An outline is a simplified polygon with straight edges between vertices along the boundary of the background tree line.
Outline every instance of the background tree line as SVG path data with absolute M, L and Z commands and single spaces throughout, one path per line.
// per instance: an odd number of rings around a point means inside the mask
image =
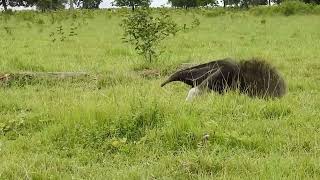
M 264 5 L 279 4 L 283 1 L 281 0 L 168 0 L 172 5 L 174 7 L 186 8 L 197 7 L 212 6 L 216 6 L 220 3 L 217 1 L 220 1 L 224 8 L 225 7 L 231 6 L 234 7 L 243 7 L 247 8 L 250 6 Z M 320 0 L 299 0 L 305 3 L 320 4 Z
M 27 7 L 34 6 L 38 9 L 43 11 L 48 10 L 54 10 L 61 9 L 65 8 L 65 5 L 69 5 L 71 10 L 75 7 L 87 9 L 97 9 L 103 0 L 0 0 L 0 6 L 3 6 L 5 12 L 8 8 L 8 6 L 12 7 L 21 6 Z M 237 7 L 248 8 L 249 6 L 266 5 L 270 5 L 271 3 L 280 4 L 283 0 L 168 0 L 169 3 L 171 3 L 172 7 L 181 8 L 186 8 L 186 9 L 190 8 L 199 7 L 214 6 L 218 6 L 219 2 L 225 7 Z M 123 6 L 130 7 L 133 11 L 135 8 L 140 6 L 147 7 L 150 5 L 152 0 L 114 0 L 113 5 L 121 7 Z M 307 3 L 316 4 L 320 4 L 320 0 L 301 0 L 302 2 Z

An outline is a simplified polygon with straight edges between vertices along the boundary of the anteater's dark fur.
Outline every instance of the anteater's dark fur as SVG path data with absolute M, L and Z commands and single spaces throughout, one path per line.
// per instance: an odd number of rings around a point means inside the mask
M 188 68 L 177 72 L 170 76 L 168 80 L 161 84 L 161 87 L 173 81 L 181 81 L 193 87 L 197 86 L 201 89 L 210 89 L 220 93 L 223 93 L 228 90 L 234 90 L 238 89 L 241 93 L 244 93 L 252 97 L 270 98 L 281 97 L 286 94 L 286 83 L 282 77 L 276 69 L 264 60 L 255 59 L 245 60 L 238 62 L 228 58 L 226 59 L 218 60 Z

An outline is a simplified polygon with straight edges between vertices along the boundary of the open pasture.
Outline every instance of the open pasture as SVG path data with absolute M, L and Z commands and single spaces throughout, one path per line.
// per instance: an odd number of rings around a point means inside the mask
M 123 12 L 101 11 L 84 11 L 44 13 L 17 13 L 13 15 L 0 14 L 0 72 L 4 74 L 14 72 L 53 72 L 57 71 L 72 72 L 86 72 L 90 75 L 81 79 L 56 79 L 34 80 L 22 79 L 8 85 L 1 85 L 0 92 L 0 179 L 213 179 L 320 179 L 320 15 L 266 16 L 255 16 L 247 12 L 228 13 L 222 16 L 211 16 L 208 12 L 192 10 L 188 12 L 177 10 L 171 12 L 175 21 L 181 29 L 176 36 L 168 38 L 161 46 L 162 53 L 153 65 L 144 64 L 142 57 L 136 54 L 133 47 L 122 42 L 122 30 L 119 25 Z M 265 59 L 277 67 L 287 81 L 289 92 L 284 98 L 272 101 L 266 101 L 232 93 L 222 96 L 214 93 L 205 95 L 190 103 L 184 102 L 189 88 L 181 83 L 172 84 L 160 89 L 160 83 L 182 63 L 198 63 L 226 57 L 240 59 L 259 57 Z M 194 17 L 199 19 L 200 25 L 191 28 Z M 204 139 L 205 134 L 210 136 Z M 183 30 L 184 23 L 187 28 Z

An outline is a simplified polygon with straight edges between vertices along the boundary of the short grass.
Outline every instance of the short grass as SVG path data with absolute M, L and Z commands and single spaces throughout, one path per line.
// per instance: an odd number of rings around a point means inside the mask
M 84 71 L 97 76 L 82 80 L 75 80 L 20 82 L 0 89 L 0 179 L 214 179 L 320 179 L 320 173 L 320 30 L 320 16 L 312 15 L 286 16 L 253 16 L 245 12 L 229 13 L 222 16 L 210 17 L 202 13 L 194 11 L 188 13 L 178 10 L 171 12 L 181 28 L 185 24 L 190 27 L 193 17 L 199 18 L 200 26 L 183 30 L 163 43 L 161 47 L 163 51 L 157 62 L 148 67 L 161 74 L 142 76 L 147 67 L 131 46 L 121 42 L 122 32 L 119 25 L 123 12 L 95 11 L 60 12 L 43 14 L 37 13 L 19 13 L 12 16 L 1 15 L 0 32 L 0 72 L 43 71 Z M 164 88 L 160 88 L 160 84 L 180 63 L 191 62 L 198 63 L 225 57 L 243 59 L 253 57 L 263 58 L 278 67 L 287 81 L 289 92 L 284 98 L 272 101 L 253 99 L 232 92 L 224 96 L 213 93 L 202 96 L 189 104 L 184 101 L 188 90 L 187 86 L 180 83 L 171 84 Z M 209 135 L 208 140 L 202 140 L 205 134 Z M 71 31 L 76 32 L 75 36 L 69 36 Z M 60 28 L 64 35 L 58 34 Z M 76 30 L 69 29 L 76 26 Z

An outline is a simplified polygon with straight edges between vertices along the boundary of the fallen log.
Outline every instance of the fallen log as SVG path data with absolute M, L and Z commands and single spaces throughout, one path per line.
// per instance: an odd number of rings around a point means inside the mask
M 91 75 L 85 72 L 17 72 L 15 73 L 8 73 L 0 75 L 0 85 L 7 85 L 11 83 L 12 82 L 18 81 L 22 81 L 24 82 L 29 80 L 38 79 L 46 79 L 50 78 L 54 79 L 58 79 L 63 80 L 61 79 L 66 79 L 71 78 L 69 79 L 78 78 L 87 78 Z
M 26 76 L 45 77 L 56 77 L 63 78 L 74 77 L 85 76 L 89 76 L 89 74 L 85 72 L 20 72 L 16 73 L 9 74 L 11 75 Z

